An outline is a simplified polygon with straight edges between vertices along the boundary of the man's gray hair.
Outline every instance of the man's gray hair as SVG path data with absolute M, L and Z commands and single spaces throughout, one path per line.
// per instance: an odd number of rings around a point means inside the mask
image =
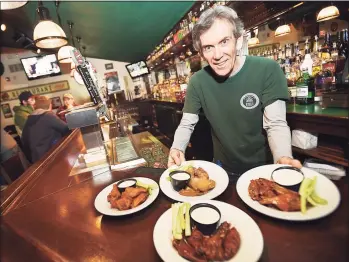
M 201 35 L 211 28 L 216 19 L 225 19 L 233 25 L 233 34 L 236 39 L 243 35 L 244 30 L 244 26 L 242 20 L 238 16 L 236 12 L 231 8 L 224 6 L 219 6 L 214 7 L 209 9 L 202 13 L 198 21 L 195 25 L 192 31 L 192 36 L 194 48 L 199 52 L 202 53 L 202 48 L 200 38 Z

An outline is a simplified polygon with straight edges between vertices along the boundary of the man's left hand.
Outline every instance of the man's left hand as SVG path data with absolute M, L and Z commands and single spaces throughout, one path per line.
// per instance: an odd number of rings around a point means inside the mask
M 299 160 L 293 159 L 289 157 L 282 157 L 276 162 L 279 164 L 283 164 L 290 165 L 297 168 L 302 168 L 302 165 Z

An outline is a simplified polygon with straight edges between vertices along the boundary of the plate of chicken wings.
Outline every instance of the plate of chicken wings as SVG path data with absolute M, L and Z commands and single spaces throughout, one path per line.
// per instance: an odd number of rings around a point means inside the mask
M 183 202 L 187 202 L 195 200 L 208 200 L 213 199 L 217 197 L 223 193 L 226 189 L 229 183 L 229 179 L 228 175 L 224 169 L 217 165 L 211 162 L 199 160 L 192 160 L 183 162 L 180 167 L 171 167 L 164 171 L 160 178 L 159 184 L 162 191 L 165 195 L 174 200 Z M 190 174 L 191 177 L 189 181 L 188 186 L 182 190 L 176 191 L 173 187 L 170 180 L 170 172 L 176 170 L 181 170 L 185 171 Z
M 257 211 L 268 216 L 284 220 L 297 221 L 305 221 L 318 219 L 327 216 L 336 210 L 340 203 L 340 192 L 334 183 L 326 177 L 315 171 L 304 167 L 301 170 L 305 178 L 313 179 L 316 178 L 315 190 L 317 194 L 324 198 L 325 204 L 309 204 L 306 213 L 301 213 L 301 196 L 298 191 L 291 190 L 283 187 L 273 181 L 271 177 L 273 171 L 286 165 L 274 164 L 271 165 L 266 165 L 254 168 L 241 175 L 236 185 L 237 192 L 239 196 L 248 206 Z
M 148 189 L 141 186 L 133 187 L 128 187 L 122 192 L 119 191 L 117 185 L 119 181 L 116 182 L 104 188 L 97 196 L 94 203 L 96 210 L 105 215 L 114 216 L 122 216 L 131 214 L 139 211 L 145 208 L 151 204 L 157 197 L 159 193 L 159 188 L 157 184 L 154 180 L 148 178 L 142 177 L 132 177 L 143 185 L 147 185 L 150 187 Z
M 220 222 L 215 232 L 208 236 L 202 236 L 195 227 L 192 228 L 191 237 L 184 237 L 180 240 L 173 239 L 172 228 L 173 216 L 171 208 L 164 212 L 156 222 L 153 233 L 153 241 L 157 252 L 163 261 L 170 262 L 181 262 L 190 261 L 203 262 L 207 261 L 254 262 L 258 261 L 263 251 L 264 245 L 263 235 L 255 221 L 247 214 L 238 208 L 230 204 L 224 202 L 213 200 L 196 201 L 188 202 L 192 206 L 199 203 L 206 203 L 214 206 L 219 209 L 221 216 Z M 238 235 L 239 241 L 229 241 L 229 232 L 234 232 Z M 228 250 L 235 250 L 235 252 L 227 258 L 226 255 Z M 227 226 L 228 230 L 223 229 Z

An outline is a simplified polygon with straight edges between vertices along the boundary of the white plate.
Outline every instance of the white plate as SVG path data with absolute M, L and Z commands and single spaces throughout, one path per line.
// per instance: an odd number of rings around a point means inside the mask
M 273 170 L 283 165 L 273 164 L 275 165 L 267 165 L 254 168 L 244 173 L 239 179 L 236 186 L 237 192 L 240 197 L 248 206 L 261 213 L 279 219 L 295 221 L 304 221 L 318 219 L 328 215 L 334 211 L 338 206 L 340 202 L 340 193 L 334 183 L 324 176 L 310 169 L 304 167 L 301 169 L 305 176 L 311 178 L 317 176 L 317 181 L 315 190 L 319 196 L 327 200 L 328 204 L 309 208 L 304 215 L 300 211 L 296 212 L 288 212 L 277 210 L 277 209 L 261 205 L 256 201 L 252 200 L 248 192 L 248 187 L 252 179 L 264 178 L 269 179 Z
M 191 202 L 192 205 L 196 203 L 209 203 L 217 207 L 221 213 L 221 223 L 225 221 L 229 222 L 232 226 L 236 228 L 240 236 L 240 247 L 236 255 L 228 261 L 235 262 L 251 262 L 258 261 L 263 251 L 263 236 L 258 226 L 251 217 L 241 210 L 230 204 L 214 200 L 207 200 L 205 201 L 195 201 Z M 154 228 L 153 235 L 153 239 L 156 250 L 163 261 L 168 262 L 181 262 L 188 261 L 179 255 L 175 248 L 172 245 L 172 211 L 171 208 L 163 213 L 161 217 L 158 220 Z
M 113 208 L 110 207 L 110 203 L 106 200 L 108 195 L 111 191 L 113 187 L 113 184 L 117 183 L 119 181 L 116 181 L 102 190 L 97 196 L 94 203 L 96 209 L 101 213 L 105 215 L 114 216 L 122 216 L 138 212 L 139 211 L 150 205 L 157 197 L 159 193 L 159 187 L 156 187 L 158 188 L 152 190 L 152 194 L 149 196 L 145 202 L 135 208 L 130 209 L 121 211 L 117 209 Z M 142 177 L 131 177 L 142 182 L 146 184 L 158 184 L 153 180 L 148 178 Z
M 159 183 L 162 191 L 165 195 L 174 200 L 183 202 L 187 202 L 195 200 L 209 200 L 217 197 L 225 191 L 229 183 L 229 179 L 228 175 L 224 169 L 217 165 L 211 162 L 204 161 L 198 160 L 193 160 L 189 161 L 183 162 L 182 167 L 189 164 L 197 168 L 202 167 L 208 174 L 210 179 L 214 180 L 216 183 L 216 187 L 204 195 L 191 197 L 185 196 L 180 195 L 177 191 L 174 190 L 171 183 L 168 179 L 170 171 L 176 168 L 172 167 L 168 169 L 161 175 Z

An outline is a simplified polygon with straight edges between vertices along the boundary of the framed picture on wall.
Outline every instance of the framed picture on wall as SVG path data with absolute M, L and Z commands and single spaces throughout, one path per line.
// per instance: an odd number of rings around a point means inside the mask
M 7 104 L 3 104 L 1 105 L 2 111 L 3 113 L 5 118 L 12 118 L 13 116 L 9 103 L 5 103 Z
M 53 97 L 52 99 L 51 97 L 52 109 L 56 109 L 62 106 L 61 98 L 59 97 Z
M 109 63 L 105 64 L 105 69 L 108 70 L 113 69 L 113 63 Z
M 111 94 L 115 93 L 121 90 L 118 74 L 115 70 L 114 72 L 105 73 L 104 75 L 105 77 L 107 89 L 108 95 Z

